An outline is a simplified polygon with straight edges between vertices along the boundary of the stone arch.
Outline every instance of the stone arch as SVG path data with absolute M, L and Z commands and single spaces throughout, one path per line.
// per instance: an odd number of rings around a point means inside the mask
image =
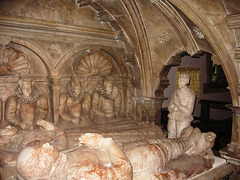
M 207 22 L 205 18 L 197 8 L 191 8 L 189 4 L 175 0 L 170 0 L 170 2 L 179 8 L 184 14 L 190 18 L 191 16 L 191 19 L 203 33 L 213 49 L 215 53 L 219 58 L 219 61 L 222 66 L 228 82 L 230 91 L 231 92 L 232 100 L 233 105 L 237 105 L 239 103 L 238 100 L 237 81 L 238 83 L 238 73 L 237 69 L 234 68 L 239 66 L 235 63 L 230 57 L 225 48 L 221 42 L 223 42 L 223 40 L 221 36 L 220 37 L 216 36 L 220 33 L 214 31 L 211 24 Z
M 122 76 L 126 76 L 129 74 L 128 70 L 124 61 L 124 54 L 125 54 L 123 50 L 120 50 L 123 52 L 119 53 L 112 49 L 111 48 L 97 45 L 87 45 L 85 46 L 79 46 L 74 49 L 68 53 L 63 56 L 63 57 L 58 64 L 56 68 L 56 75 L 60 75 L 61 70 L 65 63 L 75 56 L 82 53 L 82 54 L 92 52 L 96 52 L 100 51 L 106 54 L 116 61 L 114 62 L 118 69 L 119 69 L 120 73 Z
M 34 53 L 37 57 L 38 56 L 41 61 L 44 65 L 44 69 L 45 68 L 47 72 L 47 76 L 49 76 L 55 71 L 54 68 L 49 59 L 42 50 L 38 48 L 33 44 L 27 41 L 15 38 L 13 38 L 11 42 L 12 43 L 17 45 L 22 46 L 22 47 L 27 49 Z

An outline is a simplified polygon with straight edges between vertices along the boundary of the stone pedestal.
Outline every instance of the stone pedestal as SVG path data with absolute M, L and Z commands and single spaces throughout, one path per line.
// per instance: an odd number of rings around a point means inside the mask
M 235 176 L 231 178 L 233 178 L 237 179 L 240 178 L 239 176 L 240 166 L 240 130 L 239 132 L 240 126 L 240 107 L 231 105 L 226 105 L 227 108 L 231 109 L 233 113 L 232 132 L 231 143 L 227 145 L 229 146 L 220 150 L 221 157 L 225 158 L 229 163 L 236 165 L 236 169 L 234 174 L 231 176 Z

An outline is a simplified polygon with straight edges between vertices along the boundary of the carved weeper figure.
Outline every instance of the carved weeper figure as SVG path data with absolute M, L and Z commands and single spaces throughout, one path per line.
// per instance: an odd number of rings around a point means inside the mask
M 79 138 L 80 142 L 88 146 L 80 146 L 79 148 L 72 151 L 60 152 L 51 146 L 47 143 L 41 146 L 29 147 L 25 148 L 20 154 L 17 161 L 17 169 L 20 176 L 25 179 L 55 179 L 59 180 L 72 179 L 112 179 L 110 180 L 119 179 L 131 179 L 132 176 L 130 163 L 128 161 L 124 153 L 122 152 L 111 138 L 104 138 L 103 136 L 96 134 L 89 134 L 87 133 Z
M 103 84 L 104 86 L 105 87 L 98 86 L 98 91 L 94 93 L 93 94 L 93 100 L 92 104 L 93 108 L 93 112 L 95 116 L 95 122 L 98 123 L 103 123 L 108 122 L 121 120 L 120 112 L 121 106 L 121 96 L 119 91 L 115 84 L 114 80 L 112 79 L 106 79 Z
M 189 74 L 188 74 L 184 72 L 179 75 L 178 86 L 180 87 L 173 94 L 169 105 L 168 108 L 169 113 L 168 116 L 169 117 L 168 122 L 167 129 L 168 127 L 168 138 L 179 138 L 182 130 L 187 127 L 191 125 L 191 122 L 193 119 L 192 113 L 193 111 L 195 100 L 195 95 L 193 91 L 187 86 L 189 82 Z
M 60 99 L 60 105 L 59 109 L 61 121 L 61 125 L 64 127 L 71 127 L 71 126 L 75 127 L 76 125 L 83 126 L 87 126 L 92 124 L 92 122 L 90 118 L 91 98 L 89 94 L 90 93 L 85 92 L 83 86 L 82 88 L 81 83 L 76 80 L 72 78 L 70 82 L 67 86 L 67 93 L 65 93 L 61 94 Z
M 48 102 L 47 98 L 42 95 L 39 95 L 38 90 L 33 86 L 35 81 L 31 79 L 25 78 L 21 78 L 18 82 L 18 86 L 15 90 L 15 96 L 11 96 L 7 99 L 6 103 L 5 112 L 5 118 L 8 123 L 12 125 L 17 127 L 21 127 L 23 129 L 33 129 L 37 120 L 46 118 L 48 114 Z
M 153 139 L 145 141 L 134 142 L 125 147 L 123 152 L 111 138 L 105 138 L 99 134 L 89 133 L 83 135 L 78 139 L 81 144 L 79 148 L 64 152 L 60 152 L 48 144 L 48 143 L 41 146 L 27 147 L 19 155 L 17 163 L 17 169 L 20 176 L 26 179 L 107 179 L 131 179 L 133 173 L 133 179 L 162 179 L 169 174 L 161 174 L 163 168 L 169 160 L 176 158 L 185 153 L 193 154 L 197 154 L 207 158 L 212 158 L 213 154 L 209 153 L 216 137 L 215 133 L 206 133 L 202 134 L 198 128 L 189 127 L 184 132 L 181 140 L 157 139 Z

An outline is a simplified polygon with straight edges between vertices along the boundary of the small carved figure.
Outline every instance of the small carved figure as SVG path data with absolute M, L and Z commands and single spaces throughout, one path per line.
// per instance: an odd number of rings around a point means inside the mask
M 80 82 L 79 82 L 75 79 L 73 77 L 67 86 L 67 93 L 65 93 L 61 94 L 60 99 L 59 114 L 60 112 L 60 122 L 63 128 L 67 127 L 76 126 L 76 125 L 81 126 L 87 126 L 92 124 L 92 122 L 90 118 L 91 102 L 91 97 L 89 93 L 84 91 L 84 89 Z
M 44 119 L 45 120 L 48 114 L 48 101 L 46 97 L 42 95 L 40 95 L 38 91 L 34 86 L 35 81 L 32 79 L 24 78 L 20 78 L 18 82 L 18 85 L 14 92 L 15 92 L 15 96 L 9 96 L 6 102 L 5 113 L 5 118 L 8 123 L 13 126 L 22 128 L 23 129 L 32 129 L 35 127 L 36 121 L 40 119 Z
M 191 125 L 191 121 L 193 120 L 193 116 L 192 116 L 195 100 L 195 93 L 187 86 L 189 82 L 190 78 L 188 74 L 184 72 L 179 75 L 178 85 L 179 87 L 173 94 L 170 103 L 168 107 L 169 114 L 168 115 L 169 118 L 167 127 L 168 131 L 168 138 L 179 138 L 182 130 L 187 127 Z
M 117 121 L 122 119 L 120 115 L 121 105 L 121 96 L 119 90 L 115 84 L 114 80 L 109 78 L 110 79 L 106 79 L 103 84 L 104 86 L 105 87 L 98 86 L 98 91 L 94 92 L 93 95 L 92 101 L 93 112 L 95 116 L 95 122 L 98 123 L 104 123 L 113 121 Z
M 27 179 L 132 179 L 162 179 L 168 175 L 167 173 L 161 175 L 161 171 L 166 164 L 168 162 L 172 159 L 176 158 L 185 153 L 196 154 L 202 153 L 201 156 L 205 156 L 213 145 L 216 137 L 215 133 L 203 133 L 197 128 L 188 127 L 184 132 L 181 139 L 177 140 L 161 139 L 151 139 L 147 141 L 133 142 L 132 147 L 126 147 L 123 152 L 111 138 L 105 138 L 101 135 L 93 133 L 86 133 L 79 138 L 79 148 L 62 152 L 59 151 L 47 143 L 40 146 L 26 147 L 20 154 L 17 161 L 17 169 L 20 177 Z

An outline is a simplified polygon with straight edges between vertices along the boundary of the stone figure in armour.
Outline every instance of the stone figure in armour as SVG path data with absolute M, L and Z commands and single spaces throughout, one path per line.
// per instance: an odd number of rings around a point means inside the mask
M 178 84 L 179 88 L 175 90 L 175 91 L 172 96 L 170 103 L 168 107 L 169 114 L 168 115 L 168 122 L 167 126 L 168 132 L 168 138 L 179 138 L 182 130 L 187 127 L 191 125 L 191 121 L 193 120 L 193 116 L 192 115 L 194 107 L 195 99 L 195 94 L 192 89 L 189 88 L 188 85 L 190 79 L 189 74 L 188 74 L 184 72 L 179 75 L 179 77 Z
M 68 148 L 68 141 L 64 131 L 52 123 L 44 120 L 38 120 L 35 124 L 41 128 L 42 129 L 24 130 L 19 130 L 13 126 L 10 125 L 2 129 L 0 129 L 0 166 L 16 163 L 17 157 L 21 150 L 26 147 L 29 146 L 33 146 L 45 144 L 47 142 L 51 144 L 52 146 L 60 151 L 65 150 Z
M 91 102 L 91 97 L 89 93 L 84 91 L 84 89 L 80 82 L 79 83 L 76 79 L 72 78 L 68 84 L 67 87 L 67 92 L 60 95 L 60 104 L 59 108 L 60 118 L 60 123 L 63 128 L 68 127 L 84 126 L 87 126 L 92 124 L 92 122 L 90 118 Z
M 85 144 L 76 149 L 72 151 L 60 152 L 56 149 L 47 143 L 41 146 L 28 147 L 23 150 L 20 154 L 17 161 L 17 166 L 18 172 L 21 177 L 25 179 L 60 179 L 64 180 L 67 179 L 131 179 L 131 166 L 125 155 L 118 147 L 111 138 L 105 138 L 98 134 L 93 134 L 87 133 L 79 138 L 81 144 Z
M 203 133 L 197 128 L 193 129 L 190 125 L 182 134 L 181 139 L 150 139 L 146 141 L 133 142 L 127 146 L 122 150 L 116 145 L 112 138 L 104 138 L 101 134 L 89 133 L 83 134 L 79 139 L 79 147 L 65 152 L 60 152 L 52 146 L 47 143 L 40 146 L 26 147 L 20 154 L 17 161 L 17 169 L 20 177 L 27 179 L 110 179 L 160 179 L 170 177 L 167 173 L 163 174 L 161 173 L 164 167 L 169 160 L 176 158 L 185 153 L 188 154 L 197 154 L 203 157 L 212 158 L 213 153 L 209 153 L 214 143 L 216 136 L 214 133 Z
M 105 87 L 99 86 L 98 85 L 97 91 L 93 93 L 92 102 L 92 108 L 93 113 L 95 116 L 95 122 L 100 124 L 109 122 L 121 120 L 122 119 L 120 115 L 121 105 L 121 96 L 119 90 L 115 84 L 115 82 L 113 78 L 109 78 L 104 81 L 103 86 Z
M 36 121 L 40 119 L 44 119 L 45 120 L 48 114 L 48 101 L 46 97 L 42 95 L 40 95 L 38 91 L 34 86 L 35 81 L 33 79 L 27 78 L 20 78 L 18 82 L 18 86 L 16 88 L 14 92 L 15 94 L 14 96 L 10 96 L 6 101 L 5 112 L 5 119 L 9 124 L 22 129 L 31 129 L 35 128 L 36 122 Z

